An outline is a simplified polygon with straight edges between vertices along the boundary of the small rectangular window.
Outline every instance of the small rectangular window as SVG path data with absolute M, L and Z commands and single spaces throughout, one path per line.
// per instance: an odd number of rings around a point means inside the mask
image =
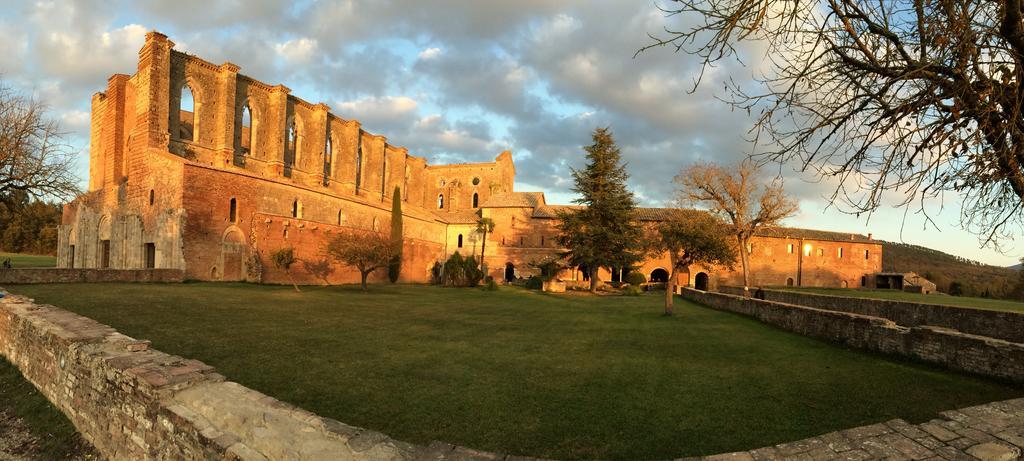
M 156 251 L 155 247 L 155 243 L 150 242 L 145 244 L 145 268 L 150 269 L 155 268 Z
M 794 245 L 792 244 L 788 244 L 787 247 L 787 253 L 792 254 L 794 251 Z
M 865 250 L 864 253 L 864 258 L 865 260 L 869 259 L 870 253 L 869 255 L 869 250 Z
M 837 257 L 839 258 L 843 258 L 844 254 L 844 251 L 842 247 L 839 247 L 837 250 Z

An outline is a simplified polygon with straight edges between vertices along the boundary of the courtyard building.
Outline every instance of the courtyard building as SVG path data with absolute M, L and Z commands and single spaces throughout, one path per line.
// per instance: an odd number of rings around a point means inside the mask
M 394 187 L 400 187 L 404 222 L 403 262 L 399 281 L 428 282 L 433 265 L 456 252 L 479 257 L 483 241 L 475 229 L 479 217 L 492 218 L 496 229 L 487 235 L 485 267 L 496 280 L 512 280 L 539 273 L 531 264 L 558 255 L 557 212 L 567 206 L 548 204 L 543 193 L 515 191 L 515 166 L 510 152 L 501 152 L 492 162 L 432 165 L 382 136 L 364 130 L 359 122 L 334 113 L 325 103 L 312 103 L 295 96 L 283 84 L 271 85 L 241 74 L 240 67 L 229 62 L 218 65 L 173 49 L 175 44 L 159 32 L 148 33 L 134 75 L 114 74 L 105 90 L 92 97 L 89 192 L 65 206 L 58 244 L 58 267 L 70 268 L 134 269 L 159 268 L 183 270 L 187 279 L 287 283 L 291 277 L 302 283 L 351 283 L 360 280 L 357 271 L 331 264 L 323 250 L 328 240 L 341 229 L 387 232 Z M 882 244 L 868 235 L 773 227 L 754 237 L 750 248 L 753 285 L 850 287 L 873 286 L 881 269 Z M 738 267 L 692 267 L 679 275 L 679 285 L 708 289 L 720 284 L 743 284 Z M 650 281 L 666 281 L 670 273 L 667 255 L 648 258 L 636 267 Z M 292 247 L 299 262 L 287 274 L 269 261 L 274 250 Z M 669 209 L 640 208 L 637 218 L 648 226 L 668 217 Z M 624 281 L 628 268 L 601 269 L 600 280 Z M 569 268 L 559 275 L 564 280 L 583 283 L 586 268 Z M 383 270 L 372 275 L 377 281 L 387 279 Z M 324 263 L 333 270 L 324 275 Z

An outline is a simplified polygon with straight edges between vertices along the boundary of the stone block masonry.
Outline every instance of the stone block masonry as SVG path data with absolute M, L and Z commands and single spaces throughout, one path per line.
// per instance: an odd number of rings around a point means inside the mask
M 0 270 L 0 284 L 6 285 L 23 284 L 56 283 L 85 283 L 108 282 L 182 282 L 184 278 L 184 271 L 176 269 L 138 269 L 134 270 L 100 269 L 44 268 L 20 268 L 18 269 L 6 269 Z
M 383 434 L 321 417 L 227 380 L 206 364 L 152 350 L 147 341 L 133 339 L 93 320 L 19 296 L 8 295 L 0 299 L 0 353 L 19 368 L 24 376 L 67 416 L 104 457 L 113 460 L 393 460 L 528 461 L 534 458 L 498 454 L 437 442 L 425 446 L 396 441 Z M 747 451 L 709 456 L 705 460 L 856 459 L 1018 459 L 1024 446 L 1024 398 L 944 412 L 941 418 L 917 425 L 897 420 L 835 432 L 811 438 Z
M 95 321 L 52 306 L 37 304 L 25 297 L 10 295 L 0 298 L 0 352 L 59 409 L 64 412 L 80 432 L 105 457 L 112 460 L 182 460 L 205 459 L 246 460 L 390 460 L 505 459 L 506 456 L 440 443 L 423 446 L 396 441 L 385 435 L 321 417 L 227 380 L 206 364 L 153 350 L 146 341 L 136 340 Z
M 901 356 L 935 364 L 951 369 L 1020 383 L 1024 383 L 1024 344 L 960 332 L 952 329 L 932 326 L 905 327 L 885 318 L 770 301 L 686 288 L 681 292 L 685 298 L 713 308 L 739 313 L 789 331 L 866 350 Z
M 826 295 L 794 291 L 763 289 L 765 300 L 878 317 L 889 319 L 902 326 L 914 327 L 927 325 L 957 330 L 964 333 L 990 337 L 1024 344 L 1024 314 L 1020 313 L 891 300 Z M 734 295 L 743 295 L 741 287 L 723 287 L 718 288 L 721 292 Z

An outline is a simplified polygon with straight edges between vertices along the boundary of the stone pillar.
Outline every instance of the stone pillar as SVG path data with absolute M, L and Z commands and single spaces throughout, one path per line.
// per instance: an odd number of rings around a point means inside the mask
M 136 126 L 132 129 L 132 137 L 142 150 L 152 148 L 166 151 L 169 141 L 168 123 L 169 119 L 170 63 L 171 51 L 174 45 L 166 36 L 157 32 L 148 32 L 144 46 L 140 49 L 138 69 L 134 79 L 137 90 L 137 103 L 135 109 L 138 117 Z
M 216 112 L 216 119 L 213 136 L 214 148 L 216 155 L 215 165 L 223 167 L 229 166 L 233 163 L 235 152 L 235 129 L 240 118 L 240 114 L 236 106 L 236 91 L 237 77 L 240 67 L 230 62 L 226 62 L 218 68 L 217 78 L 216 101 L 211 106 Z
M 273 87 L 269 99 L 269 109 L 264 117 L 266 125 L 260 132 L 267 139 L 265 156 L 269 171 L 266 173 L 281 177 L 284 173 L 284 165 L 287 136 L 288 96 L 290 89 L 280 84 Z
M 126 175 L 125 166 L 126 162 L 124 145 L 125 135 L 125 104 L 128 76 L 123 74 L 115 74 L 108 79 L 106 110 L 104 111 L 102 136 L 100 140 L 104 161 L 104 184 L 119 184 Z
M 371 197 L 382 197 L 384 188 L 384 177 L 385 151 L 386 137 L 380 135 L 376 135 L 363 131 L 362 134 L 362 158 L 361 193 Z
M 309 176 L 308 180 L 312 186 L 323 186 L 325 177 L 324 170 L 326 155 L 326 144 L 328 133 L 328 127 L 330 112 L 330 107 L 321 102 L 317 104 L 313 107 L 313 121 L 308 129 L 307 148 L 308 155 L 303 155 L 304 168 Z
M 106 105 L 106 94 L 101 92 L 93 95 L 91 103 L 90 138 L 90 158 L 89 181 L 89 191 L 101 190 L 104 186 L 105 174 L 104 170 L 105 164 L 105 160 L 102 145 L 102 133 L 103 121 Z

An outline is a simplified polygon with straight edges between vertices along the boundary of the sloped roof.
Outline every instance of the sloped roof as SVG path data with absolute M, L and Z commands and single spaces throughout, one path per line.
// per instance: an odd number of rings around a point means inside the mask
M 792 238 L 800 238 L 816 240 L 837 241 L 848 241 L 864 243 L 881 243 L 871 239 L 866 236 L 861 234 L 828 231 L 800 228 L 778 227 L 771 227 L 759 230 L 756 235 L 769 237 Z
M 479 210 L 460 210 L 451 212 L 443 211 L 434 211 L 433 213 L 440 221 L 450 224 L 475 224 L 480 217 Z
M 546 205 L 543 192 L 512 192 L 510 193 L 497 193 L 490 196 L 482 205 L 482 207 L 493 208 L 535 208 Z

